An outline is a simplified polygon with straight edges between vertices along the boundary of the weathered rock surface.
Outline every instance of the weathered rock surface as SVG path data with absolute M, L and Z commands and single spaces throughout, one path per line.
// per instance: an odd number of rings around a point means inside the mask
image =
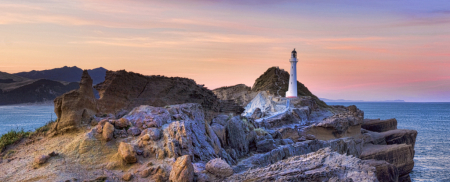
M 100 99 L 98 101 L 100 111 L 104 113 L 116 113 L 123 109 L 129 110 L 141 105 L 150 105 L 158 107 L 163 107 L 167 105 L 190 103 L 200 103 L 205 109 L 214 110 L 218 110 L 219 106 L 219 99 L 215 96 L 213 92 L 202 86 L 195 83 L 195 81 L 190 79 L 177 77 L 151 76 L 146 76 L 131 72 L 127 72 L 124 70 L 119 71 L 107 71 L 106 74 L 105 81 L 95 86 L 100 95 Z
M 397 168 L 393 165 L 385 161 L 375 160 L 363 160 L 362 162 L 376 168 L 376 173 L 378 181 L 383 182 L 398 182 L 399 174 Z
M 242 173 L 236 174 L 224 180 L 225 181 L 302 181 L 377 181 L 376 173 L 376 169 L 364 163 L 359 159 L 354 157 L 342 155 L 335 152 L 328 148 L 324 148 L 314 153 L 288 158 L 266 167 L 262 168 L 252 169 Z
M 189 155 L 183 155 L 185 156 L 178 157 L 176 161 L 173 165 L 172 167 L 172 171 L 170 173 L 169 181 L 174 182 L 190 182 L 194 181 L 194 168 L 191 159 Z
M 112 141 L 110 140 L 114 139 L 114 130 L 115 130 L 113 125 L 108 122 L 106 122 L 103 127 L 102 133 L 103 139 L 107 141 Z
M 219 99 L 224 100 L 232 100 L 236 103 L 242 106 L 245 105 L 253 99 L 254 95 L 252 96 L 251 92 L 251 88 L 243 84 L 238 84 L 238 85 L 226 87 L 221 87 L 213 90 L 213 92 Z
M 380 133 L 385 139 L 385 140 L 388 145 L 393 144 L 405 144 L 412 145 L 413 149 L 414 148 L 417 135 L 418 134 L 416 130 L 398 129 L 394 130 L 392 130 Z
M 163 131 L 165 146 L 165 150 L 167 153 L 168 157 L 176 157 L 184 155 L 188 155 L 193 156 L 193 162 L 204 161 L 206 162 L 212 159 L 220 157 L 225 158 L 230 158 L 227 153 L 224 153 L 219 139 L 209 125 L 205 123 L 204 115 L 202 111 L 202 107 L 198 104 L 183 104 L 171 106 L 168 109 L 171 115 L 179 117 L 178 121 L 173 122 L 163 127 Z
M 397 129 L 397 120 L 394 118 L 385 120 L 375 119 L 364 119 L 363 123 L 361 127 L 367 130 L 378 132 L 383 132 Z
M 226 177 L 233 175 L 233 170 L 230 165 L 223 160 L 219 158 L 218 158 L 210 160 L 205 166 L 205 169 L 210 173 L 221 178 Z
M 414 159 L 413 161 L 414 153 L 414 149 L 412 145 L 402 144 L 395 144 L 393 145 L 367 145 L 364 147 L 360 158 L 364 160 L 372 159 L 379 160 L 383 160 L 388 162 L 398 168 L 399 176 L 409 175 L 412 170 L 414 166 Z
M 350 106 L 347 108 L 337 108 L 340 109 L 344 109 L 345 111 L 341 113 L 332 116 L 324 119 L 325 120 L 318 122 L 320 123 L 313 124 L 303 129 L 302 135 L 306 135 L 310 134 L 315 136 L 318 140 L 328 140 L 338 138 L 347 137 L 351 137 L 356 136 L 361 134 L 361 125 L 363 122 L 364 112 L 358 109 L 354 106 Z
M 137 162 L 137 158 L 136 153 L 133 147 L 129 144 L 122 142 L 119 145 L 119 147 L 118 152 L 121 157 L 126 163 L 130 164 L 135 163 Z
M 161 137 L 161 133 L 159 129 L 157 128 L 148 128 L 141 132 L 141 135 L 146 135 L 148 136 L 150 140 L 156 141 L 160 139 Z
M 57 97 L 54 101 L 55 106 L 54 110 L 58 119 L 56 123 L 54 124 L 52 129 L 55 134 L 70 130 L 75 130 L 79 127 L 82 122 L 89 122 L 92 116 L 96 114 L 98 110 L 97 107 L 92 86 L 93 81 L 86 70 L 84 70 L 82 76 L 80 83 L 80 87 L 78 90 L 74 90 Z

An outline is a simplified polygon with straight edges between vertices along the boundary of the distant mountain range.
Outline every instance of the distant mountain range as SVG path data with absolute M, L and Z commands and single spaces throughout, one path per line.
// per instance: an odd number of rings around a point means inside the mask
M 319 98 L 323 101 L 326 102 L 406 102 L 403 100 L 388 100 L 372 101 L 356 100 L 349 100 L 339 99 L 335 100 L 323 98 Z
M 13 74 L 15 75 L 31 79 L 45 79 L 58 81 L 75 82 L 79 82 L 83 71 L 82 69 L 75 66 L 74 67 L 70 67 L 64 66 L 65 67 L 39 71 L 34 70 L 29 72 L 21 72 Z M 103 82 L 105 78 L 106 73 L 106 69 L 102 67 L 101 67 L 93 69 L 87 71 L 93 80 L 93 83 L 96 84 Z
M 0 72 L 0 105 L 5 105 L 27 103 L 33 103 L 51 101 L 58 96 L 75 89 L 79 88 L 78 82 L 80 81 L 83 70 L 77 67 L 69 67 L 65 66 L 65 67 L 39 71 L 34 70 L 29 72 L 22 72 L 14 74 L 4 73 L 6 72 Z M 100 68 L 93 69 L 88 71 L 92 78 L 95 84 L 103 82 L 106 74 L 106 69 L 100 67 Z

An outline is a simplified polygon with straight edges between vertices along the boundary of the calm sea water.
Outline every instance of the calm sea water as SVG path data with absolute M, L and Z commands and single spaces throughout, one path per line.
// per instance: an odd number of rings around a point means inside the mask
M 352 103 L 338 103 L 330 102 L 329 105 L 355 105 L 365 112 L 365 117 L 374 119 L 379 118 L 383 119 L 396 118 L 398 121 L 398 129 L 411 129 L 419 131 L 416 141 L 414 162 L 415 160 L 415 166 L 412 173 L 410 174 L 412 181 L 450 181 L 450 103 L 362 103 L 358 102 Z
M 378 118 L 383 119 L 396 118 L 398 121 L 398 129 L 410 129 L 417 130 L 418 134 L 415 147 L 415 166 L 411 175 L 412 181 L 450 181 L 450 103 L 363 103 L 359 102 L 353 103 L 348 102 L 340 103 L 333 102 L 327 104 L 334 105 L 355 105 L 365 112 L 365 118 Z M 51 119 L 56 117 L 53 111 L 53 106 L 0 106 L 0 135 L 5 133 L 13 129 L 33 130 L 43 125 Z
M 0 106 L 0 135 L 2 135 L 13 129 L 14 130 L 19 130 L 23 128 L 26 131 L 30 130 L 33 131 L 38 128 L 44 125 L 52 119 L 55 120 L 56 118 L 54 111 L 54 107 L 51 105 L 18 105 L 16 106 Z

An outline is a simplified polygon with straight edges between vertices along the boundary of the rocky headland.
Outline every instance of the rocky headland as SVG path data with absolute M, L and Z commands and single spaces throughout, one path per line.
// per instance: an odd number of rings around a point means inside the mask
M 147 76 L 125 71 L 107 71 L 105 81 L 92 87 L 92 80 L 87 71 L 83 71 L 79 89 L 63 94 L 54 100 L 57 121 L 52 123 L 48 132 L 26 138 L 7 147 L 2 153 L 3 159 L 0 163 L 0 181 L 187 181 L 363 181 L 410 181 L 409 174 L 413 168 L 414 147 L 417 131 L 397 129 L 397 119 L 380 120 L 364 118 L 364 112 L 354 106 L 328 106 L 314 95 L 302 84 L 298 84 L 298 98 L 288 100 L 282 96 L 286 92 L 289 73 L 273 66 L 256 80 L 252 88 L 242 84 L 210 90 L 186 78 L 155 76 Z M 100 98 L 96 99 L 93 92 L 94 87 L 100 94 Z

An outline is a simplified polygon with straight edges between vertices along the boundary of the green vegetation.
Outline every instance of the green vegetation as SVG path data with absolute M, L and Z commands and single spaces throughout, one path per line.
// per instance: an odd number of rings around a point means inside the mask
M 19 141 L 24 138 L 31 137 L 29 136 L 40 134 L 44 134 L 51 129 L 52 124 L 56 122 L 54 121 L 49 121 L 43 126 L 35 130 L 37 131 L 33 132 L 29 131 L 25 132 L 23 129 L 16 131 L 17 130 L 12 130 L 5 134 L 0 137 L 0 152 L 1 152 L 9 145 L 13 144 L 18 141 Z
M 254 130 L 258 136 L 264 136 L 269 133 L 263 128 L 257 128 L 255 129 Z
M 6 146 L 13 144 L 18 141 L 25 137 L 27 137 L 32 133 L 30 132 L 25 132 L 23 129 L 19 131 L 12 130 L 5 134 L 1 136 L 0 141 L 0 151 L 2 151 L 4 150 Z

